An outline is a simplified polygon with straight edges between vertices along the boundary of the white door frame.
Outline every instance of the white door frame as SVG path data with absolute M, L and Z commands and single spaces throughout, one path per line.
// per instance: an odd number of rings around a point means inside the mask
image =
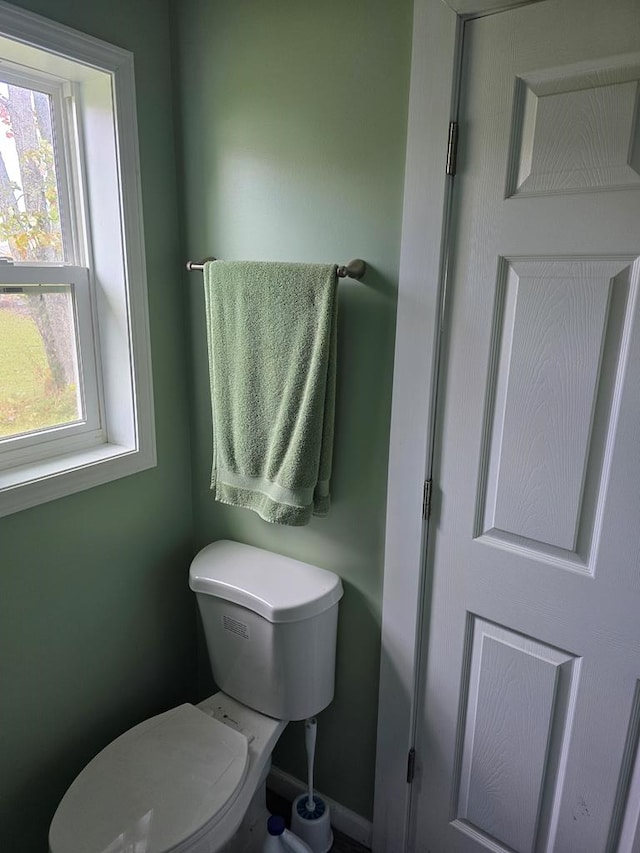
M 432 428 L 435 405 L 435 382 L 441 318 L 441 285 L 447 233 L 451 179 L 446 174 L 449 122 L 455 118 L 462 20 L 534 1 L 524 0 L 447 0 L 415 0 L 402 232 L 391 424 L 381 638 L 381 654 L 373 831 L 373 853 L 401 853 L 407 849 L 411 785 L 407 784 L 408 754 L 414 743 L 416 682 L 418 674 L 423 607 L 425 525 L 422 516 L 424 482 L 431 469 Z

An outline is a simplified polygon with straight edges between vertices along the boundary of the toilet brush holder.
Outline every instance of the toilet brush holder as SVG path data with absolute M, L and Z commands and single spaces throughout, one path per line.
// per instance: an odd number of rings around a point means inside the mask
M 313 798 L 314 809 L 309 809 L 308 794 L 304 793 L 298 796 L 292 803 L 291 831 L 302 839 L 311 849 L 315 853 L 329 853 L 333 843 L 333 835 L 330 822 L 330 812 L 329 807 L 321 797 L 314 793 Z

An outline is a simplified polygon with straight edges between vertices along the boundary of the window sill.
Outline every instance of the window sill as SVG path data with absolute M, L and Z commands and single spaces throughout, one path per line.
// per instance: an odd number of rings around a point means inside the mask
M 156 460 L 152 442 L 150 448 L 144 449 L 109 443 L 80 451 L 62 455 L 52 459 L 24 465 L 0 472 L 0 517 L 70 494 L 120 478 L 155 466 Z

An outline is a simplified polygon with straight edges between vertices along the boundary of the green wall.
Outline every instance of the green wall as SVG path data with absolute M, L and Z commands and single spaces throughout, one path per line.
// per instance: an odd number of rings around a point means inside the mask
M 318 788 L 362 815 L 371 818 L 374 772 L 386 479 L 409 66 L 411 3 L 407 0 L 329 0 L 299 3 L 282 0 L 182 0 L 173 4 L 178 79 L 176 113 L 181 142 L 180 163 L 186 253 L 193 260 L 212 254 L 227 259 L 246 259 L 344 262 L 352 257 L 363 257 L 371 267 L 363 284 L 342 280 L 339 290 L 339 372 L 332 508 L 328 518 L 299 529 L 265 524 L 254 513 L 214 503 L 208 488 L 211 462 L 211 427 L 201 275 L 189 275 L 193 390 L 194 508 L 197 546 L 225 536 L 331 568 L 342 576 L 346 592 L 341 604 L 335 701 L 319 718 L 317 769 Z M 305 779 L 302 724 L 290 725 L 274 755 L 276 765 Z M 206 675 L 201 684 L 202 693 L 211 688 Z
M 321 790 L 366 817 L 371 817 L 374 765 L 387 455 L 410 45 L 411 0 L 331 0 L 297 3 L 275 0 L 181 0 L 19 0 L 17 4 L 133 51 L 135 56 L 159 467 L 0 520 L 0 846 L 14 853 L 45 851 L 48 823 L 63 791 L 88 759 L 117 734 L 144 717 L 212 689 L 203 655 L 199 688 L 195 690 L 195 608 L 186 582 L 187 564 L 197 548 L 217 538 L 230 537 L 325 566 L 341 574 L 345 588 L 340 617 L 336 699 L 319 720 L 317 782 Z M 178 273 L 185 258 L 208 256 L 342 262 L 359 255 L 371 265 L 364 284 L 341 281 L 339 305 L 339 373 L 332 509 L 328 518 L 290 529 L 268 525 L 249 512 L 215 504 L 208 489 L 211 438 L 201 276 Z M 292 723 L 277 749 L 275 764 L 301 778 L 305 775 L 302 725 Z M 171 34 L 177 73 L 171 76 Z
M 162 0 L 90 0 L 20 0 L 23 6 L 135 52 L 158 454 L 158 468 L 0 519 L 0 848 L 8 853 L 45 853 L 48 825 L 61 795 L 85 762 L 117 734 L 141 719 L 191 697 L 195 635 L 194 605 L 185 580 L 193 548 L 186 377 L 185 314 L 178 239 L 167 3 Z

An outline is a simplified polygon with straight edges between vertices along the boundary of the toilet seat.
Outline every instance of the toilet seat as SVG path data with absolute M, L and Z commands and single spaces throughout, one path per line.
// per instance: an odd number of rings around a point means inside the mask
M 249 765 L 249 742 L 245 734 L 228 726 L 189 704 L 185 704 L 143 722 L 126 732 L 110 744 L 85 767 L 65 794 L 52 821 L 49 840 L 51 853 L 131 853 L 144 849 L 145 853 L 168 853 L 214 823 L 217 815 L 225 813 L 242 788 Z

